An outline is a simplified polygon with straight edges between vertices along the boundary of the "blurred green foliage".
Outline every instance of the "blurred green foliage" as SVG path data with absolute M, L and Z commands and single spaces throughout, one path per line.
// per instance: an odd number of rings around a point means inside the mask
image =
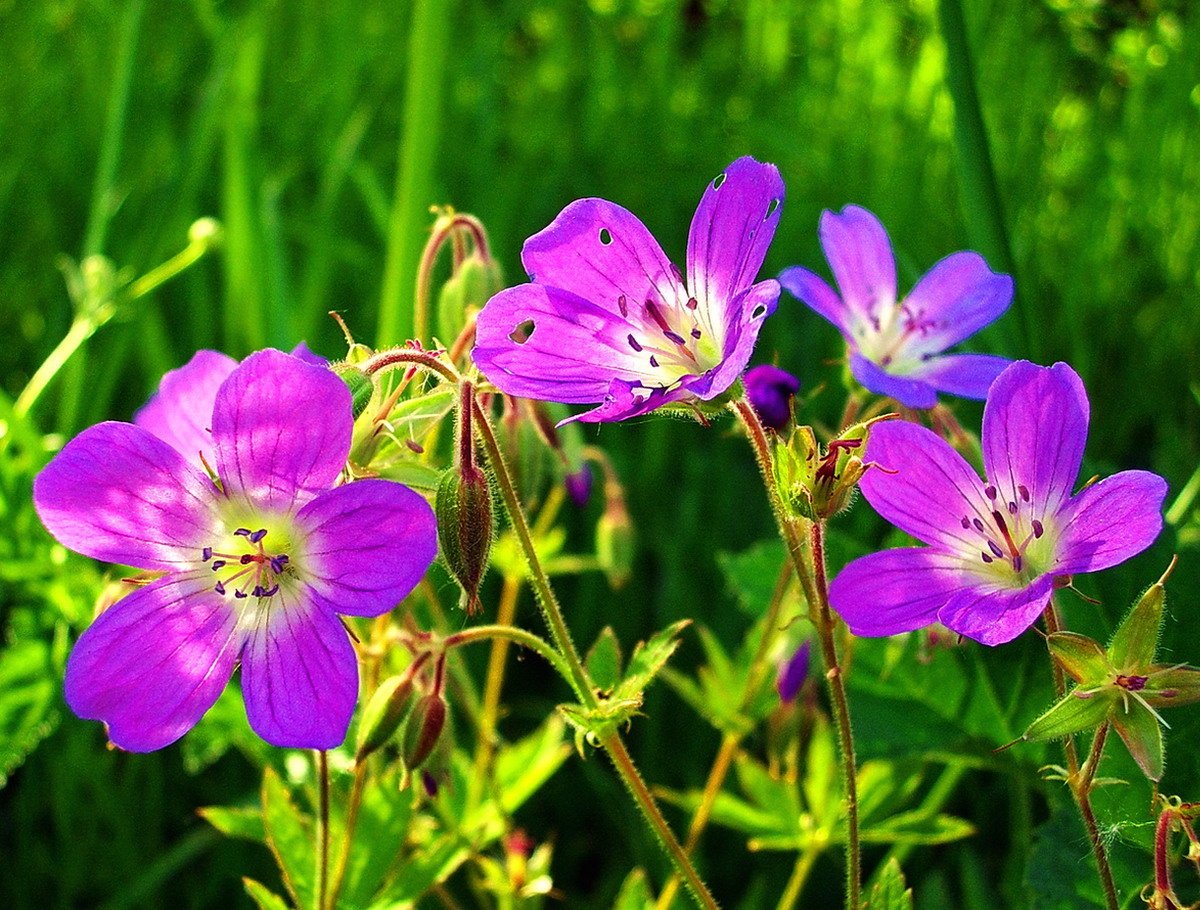
M 136 759 L 103 751 L 96 726 L 74 722 L 48 688 L 101 583 L 99 570 L 51 546 L 28 507 L 29 482 L 46 456 L 39 433 L 69 434 L 104 418 L 126 419 L 167 371 L 204 346 L 240 355 L 263 344 L 339 353 L 340 333 L 324 313 L 336 308 L 363 341 L 410 326 L 407 290 L 430 204 L 450 204 L 482 217 L 511 280 L 520 279 L 519 245 L 576 196 L 606 196 L 637 212 L 678 262 L 703 183 L 740 153 L 779 164 L 790 193 L 766 271 L 797 263 L 824 269 L 815 229 L 820 209 L 858 202 L 879 213 L 896 243 L 904 287 L 949 251 L 969 247 L 1014 264 L 1019 300 L 979 344 L 1014 357 L 1070 361 L 1088 382 L 1094 419 L 1087 468 L 1149 467 L 1167 476 L 1173 504 L 1200 459 L 1200 5 L 1180 0 L 964 0 L 963 9 L 1001 210 L 978 211 L 963 188 L 988 165 L 956 133 L 946 50 L 935 0 L 869 3 L 864 0 L 461 0 L 282 2 L 215 0 L 150 4 L 142 0 L 0 1 L 0 317 L 0 516 L 1 687 L 20 696 L 0 711 L 0 774 L 36 750 L 0 793 L 0 905 L 7 907 L 227 906 L 245 900 L 238 875 L 277 882 L 269 855 L 216 839 L 193 810 L 256 798 L 258 770 L 235 752 L 210 765 L 185 748 Z M 938 655 L 933 676 L 915 655 L 863 654 L 912 682 L 902 708 L 866 674 L 852 696 L 869 752 L 887 758 L 974 753 L 971 790 L 947 807 L 982 833 L 936 854 L 919 847 L 905 868 L 918 907 L 1089 906 L 1044 867 L 1056 859 L 1044 835 L 1025 869 L 1031 830 L 1049 816 L 1035 751 L 992 760 L 983 730 L 1013 738 L 1050 700 L 1036 638 L 988 653 Z M 596 577 L 562 583 L 577 640 L 588 643 L 608 624 L 627 645 L 680 618 L 697 619 L 733 652 L 749 623 L 714 558 L 771 536 L 770 516 L 747 452 L 717 428 L 647 421 L 600 431 L 624 479 L 641 549 L 633 583 L 615 595 Z M 639 830 L 602 761 L 569 762 L 521 816 L 538 838 L 555 837 L 554 879 L 576 905 L 610 906 L 630 866 L 645 865 L 660 883 L 665 862 Z M 224 247 L 99 330 L 35 404 L 32 426 L 13 417 L 10 405 L 73 321 L 58 257 L 101 254 L 141 275 L 184 247 L 189 224 L 211 214 L 224 224 Z M 1196 511 L 1188 499 L 1154 550 L 1086 585 L 1104 604 L 1067 603 L 1069 624 L 1100 639 L 1179 547 L 1168 652 L 1197 661 L 1194 593 L 1200 578 Z M 718 739 L 679 698 L 659 686 L 633 728 L 632 747 L 648 779 L 682 791 L 700 786 Z M 840 397 L 815 391 L 840 353 L 835 331 L 786 298 L 764 330 L 759 352 L 803 377 L 811 421 L 834 421 Z M 699 865 L 729 905 L 758 906 L 783 886 L 789 862 L 760 854 L 733 868 L 721 859 L 745 840 L 715 828 L 706 838 Z M 547 676 L 525 671 L 512 677 L 510 732 L 525 732 L 558 701 Z M 1164 791 L 1199 798 L 1200 760 L 1169 753 Z M 867 508 L 841 518 L 842 541 L 880 541 L 883 528 Z M 1113 791 L 1107 818 L 1145 814 L 1146 790 Z M 1058 811 L 1049 822 L 1071 848 L 1084 852 L 1072 818 Z M 893 721 L 901 709 L 926 717 L 909 739 Z M 672 666 L 692 669 L 704 655 L 693 637 Z M 1171 737 L 1195 742 L 1200 725 L 1182 717 Z M 833 862 L 816 867 L 813 888 L 838 880 Z M 1116 840 L 1145 841 L 1148 828 L 1114 830 Z M 946 713 L 946 684 L 963 709 Z M 835 563 L 861 544 L 834 545 Z

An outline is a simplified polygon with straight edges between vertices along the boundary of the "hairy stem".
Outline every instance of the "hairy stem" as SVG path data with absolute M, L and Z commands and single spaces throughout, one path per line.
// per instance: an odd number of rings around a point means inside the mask
M 795 865 L 777 905 L 777 910 L 791 910 L 796 905 L 809 874 L 819 854 L 818 850 L 809 848 L 798 855 Z
M 316 840 L 316 868 L 315 910 L 325 910 L 328 881 L 330 834 L 330 783 L 328 761 L 328 752 L 319 749 L 316 753 L 319 795 Z
M 507 513 L 526 560 L 534 592 L 555 646 L 565 661 L 569 673 L 568 680 L 583 706 L 592 710 L 599 705 L 595 690 L 567 628 L 559 603 L 534 547 L 533 538 L 513 481 L 487 413 L 476 399 L 475 406 L 475 425 L 496 478 Z M 618 733 L 610 732 L 600 740 L 638 806 L 645 821 L 671 859 L 701 907 L 716 910 L 717 905 L 669 827 L 650 792 L 641 778 Z
M 468 804 L 475 804 L 482 792 L 495 750 L 495 737 L 507 656 L 510 639 L 495 635 L 490 651 L 480 719 L 478 726 L 478 740 L 473 766 Z M 511 626 L 514 619 L 522 581 L 517 577 L 505 576 L 496 618 L 498 626 Z
M 328 890 L 327 910 L 335 910 L 348 867 L 354 831 L 356 827 L 366 781 L 367 760 L 363 758 L 355 761 L 352 785 L 347 806 L 347 812 L 344 831 L 335 868 Z

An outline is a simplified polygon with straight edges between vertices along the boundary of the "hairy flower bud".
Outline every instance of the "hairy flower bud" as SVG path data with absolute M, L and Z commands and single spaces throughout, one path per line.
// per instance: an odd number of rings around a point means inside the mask
M 448 568 L 465 593 L 467 610 L 473 614 L 479 610 L 479 589 L 487 569 L 495 531 L 495 518 L 491 485 L 487 475 L 475 462 L 472 423 L 473 387 L 464 383 L 459 407 L 457 464 L 443 475 L 436 494 L 435 509 L 442 555 Z
M 357 419 L 368 407 L 374 392 L 374 383 L 370 376 L 357 366 L 347 362 L 335 363 L 331 368 L 346 384 L 351 393 L 353 418 Z
M 415 702 L 405 726 L 402 750 L 402 758 L 406 771 L 410 774 L 419 769 L 430 756 L 438 742 L 446 722 L 448 709 L 447 703 L 440 692 L 425 694 Z
M 438 303 L 438 335 L 447 345 L 462 332 L 470 316 L 482 308 L 489 298 L 502 289 L 503 281 L 497 262 L 475 250 L 467 256 L 441 288 Z
M 631 576 L 636 549 L 634 527 L 621 494 L 609 492 L 606 509 L 596 525 L 596 555 L 601 568 L 605 573 L 613 589 L 621 588 Z
M 399 728 L 411 701 L 414 688 L 413 675 L 411 671 L 389 678 L 380 685 L 364 709 L 358 730 L 355 757 L 356 761 L 361 761 L 385 744 Z

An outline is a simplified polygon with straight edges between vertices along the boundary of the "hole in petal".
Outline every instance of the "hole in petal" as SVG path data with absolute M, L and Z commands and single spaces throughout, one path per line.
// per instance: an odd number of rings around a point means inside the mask
M 766 311 L 766 306 L 759 304 L 754 310 L 751 315 L 751 319 L 756 319 L 762 316 Z
M 602 228 L 599 233 L 599 239 L 601 244 L 608 245 L 612 243 L 613 238 L 609 230 L 605 228 Z
M 766 215 L 764 219 L 769 218 L 778 208 L 780 203 L 780 199 L 773 199 L 769 205 Z
M 515 343 L 521 345 L 525 344 L 532 335 L 535 328 L 535 324 L 533 320 L 529 319 L 517 325 L 508 337 Z
M 716 190 L 720 188 L 725 181 L 727 175 L 724 173 L 722 173 L 713 180 L 712 185 L 713 189 Z

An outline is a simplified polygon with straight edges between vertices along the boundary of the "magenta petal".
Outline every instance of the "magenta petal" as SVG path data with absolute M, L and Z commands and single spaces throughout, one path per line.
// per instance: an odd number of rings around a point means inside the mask
M 690 386 L 686 381 L 668 390 L 649 388 L 621 380 L 613 380 L 602 403 L 596 408 L 560 421 L 558 427 L 573 422 L 591 423 L 614 422 L 646 414 L 667 404 L 687 398 L 692 394 Z
M 212 415 L 218 389 L 237 366 L 237 361 L 225 354 L 209 350 L 200 350 L 183 366 L 165 373 L 158 390 L 134 416 L 133 423 L 173 446 L 190 463 L 199 464 L 198 455 L 202 453 L 211 463 L 214 450 L 211 428 Z
M 250 631 L 243 651 L 241 679 L 248 719 L 255 732 L 266 741 L 282 748 L 332 749 L 343 743 L 357 699 L 358 683 L 357 657 L 346 630 L 336 616 L 308 600 L 303 594 L 285 587 L 271 601 L 271 610 L 264 624 Z
M 867 471 L 860 484 L 864 496 L 882 517 L 919 540 L 974 558 L 979 550 L 979 535 L 973 530 L 963 530 L 963 518 L 973 519 L 982 514 L 977 511 L 984 500 L 981 481 L 972 467 L 944 440 L 932 431 L 912 423 L 897 420 L 879 424 L 870 432 L 865 459 L 877 465 Z
M 616 316 L 620 316 L 620 298 L 625 297 L 625 307 L 642 307 L 647 300 L 672 307 L 686 298 L 678 273 L 657 242 L 639 219 L 623 207 L 602 199 L 586 198 L 571 203 L 544 229 L 527 240 L 522 251 L 522 262 L 532 281 L 539 285 L 565 290 Z
M 1002 492 L 1002 501 L 1022 502 L 1027 499 L 1032 502 L 1036 518 L 1052 515 L 1070 497 L 1081 465 L 1089 421 L 1089 405 L 1081 379 L 1068 365 L 1060 362 L 1048 368 L 1035 365 L 1027 361 L 1018 361 L 1007 368 L 991 386 L 985 407 L 982 428 L 982 446 L 987 476 Z
M 719 322 L 722 308 L 755 282 L 780 218 L 786 190 L 777 168 L 746 156 L 733 161 L 705 190 L 690 226 L 687 251 L 688 288 L 702 306 L 707 308 L 713 323 Z
M 850 367 L 854 378 L 866 388 L 874 393 L 890 397 L 906 407 L 917 409 L 933 408 L 937 402 L 936 389 L 922 377 L 894 375 L 885 371 L 872 361 L 857 353 L 852 353 L 850 357 Z
M 938 356 L 927 362 L 919 374 L 920 379 L 938 391 L 962 397 L 980 400 L 985 399 L 992 382 L 1012 363 L 1008 359 L 992 355 L 963 353 Z
M 407 487 L 391 481 L 370 479 L 355 482 L 321 493 L 298 513 L 297 525 L 307 536 L 304 553 L 305 579 L 309 582 L 311 596 L 319 607 L 335 613 L 374 617 L 395 607 L 417 585 L 437 554 L 436 524 L 432 510 L 423 497 Z
M 953 631 L 986 645 L 993 646 L 1011 641 L 1034 624 L 1045 609 L 1052 595 L 1053 579 L 1051 575 L 1043 575 L 1032 582 L 1028 587 L 1020 589 L 999 588 L 982 585 L 964 590 L 955 596 L 938 613 L 938 620 Z
M 353 424 L 350 394 L 344 382 L 327 368 L 316 366 L 275 350 L 263 350 L 246 358 L 222 385 L 215 404 L 212 426 L 217 456 L 216 467 L 228 493 L 243 495 L 258 508 L 283 511 L 329 487 L 339 475 L 349 452 Z
M 780 292 L 780 285 L 775 279 L 767 279 L 752 286 L 741 294 L 729 305 L 727 333 L 724 344 L 724 358 L 718 365 L 688 384 L 692 393 L 704 400 L 709 400 L 725 392 L 744 372 L 753 353 L 762 324 L 766 318 L 775 312 Z
M 323 367 L 328 367 L 329 363 L 325 358 L 311 350 L 306 342 L 302 341 L 289 353 L 294 357 L 312 365 Z
M 1167 491 L 1167 483 L 1155 473 L 1134 470 L 1119 473 L 1089 486 L 1067 502 L 1056 517 L 1058 544 L 1054 572 L 1064 574 L 1092 572 L 1116 565 L 1143 551 L 1152 544 L 1162 530 L 1163 522 L 1161 511 Z
M 216 520 L 213 510 L 216 492 L 211 482 L 166 443 L 142 429 L 125 423 L 107 422 L 89 428 L 70 442 L 38 475 L 33 486 L 33 498 L 40 519 L 53 536 L 66 547 L 93 558 L 153 570 L 169 570 L 198 564 L 202 548 L 212 542 Z
M 937 262 L 919 281 L 904 301 L 904 309 L 927 327 L 907 349 L 915 353 L 937 353 L 963 340 L 994 321 L 1008 309 L 1013 297 L 1013 282 L 1011 276 L 993 273 L 979 253 L 964 251 L 954 253 Z
M 889 238 L 881 222 L 870 212 L 858 206 L 848 205 L 838 215 L 828 210 L 822 213 L 819 226 L 819 238 L 846 306 L 860 319 L 868 320 L 882 308 L 890 308 L 896 302 L 896 278 L 894 258 Z
M 215 702 L 230 678 L 241 644 L 236 612 L 213 592 L 208 577 L 177 576 L 161 579 L 136 590 L 101 614 L 79 639 L 71 653 L 66 667 L 65 698 L 72 710 L 82 718 L 106 722 L 111 742 L 128 751 L 145 752 L 165 747 L 186 733 Z
M 978 580 L 964 571 L 961 557 L 921 547 L 895 549 L 874 553 L 850 562 L 833 580 L 829 593 L 831 606 L 846 621 L 853 634 L 870 637 L 887 636 L 918 629 L 936 622 L 938 612 L 953 596 Z
M 819 276 L 803 267 L 793 266 L 780 273 L 779 280 L 783 288 L 837 328 L 847 340 L 852 340 L 848 321 L 849 314 L 845 305 L 835 291 Z
M 604 399 L 614 378 L 635 381 L 652 372 L 648 354 L 638 354 L 630 343 L 631 334 L 641 335 L 641 329 L 614 313 L 571 292 L 538 284 L 526 284 L 507 289 L 492 297 L 477 317 L 476 344 L 471 356 L 484 375 L 503 392 L 510 395 L 569 403 L 593 403 Z

